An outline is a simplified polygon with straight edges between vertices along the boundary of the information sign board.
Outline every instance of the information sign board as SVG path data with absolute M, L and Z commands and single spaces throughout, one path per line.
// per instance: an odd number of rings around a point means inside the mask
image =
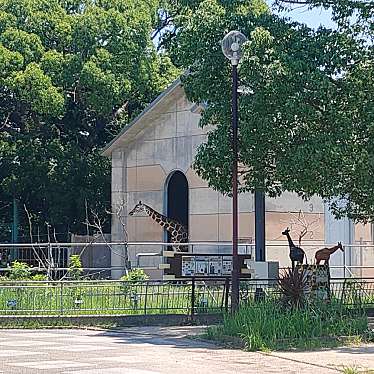
M 184 277 L 230 277 L 232 273 L 232 256 L 225 254 L 226 255 L 199 254 L 180 252 L 171 253 L 169 251 L 166 257 L 166 261 L 170 266 L 164 268 L 165 275 L 173 275 L 177 278 Z M 241 269 L 248 269 L 245 260 L 250 260 L 252 255 L 239 255 L 239 263 L 241 271 L 241 276 L 246 277 L 250 277 L 249 273 Z

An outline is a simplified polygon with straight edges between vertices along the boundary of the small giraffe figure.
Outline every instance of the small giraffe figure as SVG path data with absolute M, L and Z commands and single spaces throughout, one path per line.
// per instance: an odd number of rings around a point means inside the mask
M 302 264 L 304 260 L 304 256 L 306 257 L 304 250 L 302 248 L 295 246 L 289 233 L 290 229 L 288 228 L 281 233 L 286 236 L 288 240 L 290 251 L 289 256 L 291 260 L 292 264 L 292 270 L 296 269 L 295 268 L 295 263 Z
M 146 214 L 171 234 L 171 243 L 181 243 L 188 242 L 188 231 L 186 227 L 178 222 L 163 215 L 155 210 L 149 206 L 140 201 L 129 213 L 130 216 L 141 213 L 145 213 Z M 187 246 L 174 245 L 172 247 L 178 252 L 185 251 L 189 250 L 185 247 Z
M 339 249 L 343 252 L 344 252 L 344 250 L 341 242 L 337 242 L 339 243 L 337 245 L 330 248 L 323 248 L 317 251 L 315 255 L 316 263 L 318 266 L 322 260 L 324 260 L 324 264 L 327 265 L 329 264 L 329 260 L 331 255 L 332 254 Z

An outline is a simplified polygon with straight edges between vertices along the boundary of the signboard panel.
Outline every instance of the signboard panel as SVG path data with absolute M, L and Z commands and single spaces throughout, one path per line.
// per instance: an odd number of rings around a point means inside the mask
M 232 256 L 225 254 L 226 255 L 197 254 L 181 252 L 177 252 L 170 254 L 170 251 L 167 256 L 164 257 L 169 265 L 169 268 L 164 270 L 166 275 L 173 275 L 177 278 L 190 277 L 227 277 L 231 276 L 232 270 Z M 251 259 L 251 255 L 238 255 L 239 259 L 240 269 L 247 269 L 245 262 L 245 260 Z M 245 274 L 241 270 L 241 277 L 251 277 L 251 274 Z
M 182 255 L 182 261 L 181 276 L 187 277 L 196 276 L 230 276 L 232 269 L 232 261 L 231 257 L 225 256 L 188 256 Z

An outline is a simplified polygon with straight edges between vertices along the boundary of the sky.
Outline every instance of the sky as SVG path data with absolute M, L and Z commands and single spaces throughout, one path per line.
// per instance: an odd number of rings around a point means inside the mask
M 293 20 L 298 22 L 307 24 L 309 27 L 317 29 L 320 25 L 324 26 L 328 28 L 335 28 L 336 26 L 332 20 L 331 11 L 320 8 L 314 8 L 311 10 L 304 6 L 293 6 L 292 10 L 280 13 L 280 15 L 291 18 Z M 156 47 L 159 43 L 160 38 L 159 36 L 153 41 Z M 271 7 L 275 0 L 266 0 L 269 6 Z M 273 12 L 277 13 L 277 9 L 273 9 Z
M 309 10 L 306 6 L 293 6 L 293 10 L 281 13 L 281 14 L 290 18 L 295 21 L 307 24 L 308 26 L 313 28 L 317 28 L 321 25 L 330 28 L 334 28 L 335 25 L 331 19 L 331 11 L 320 8 L 314 8 L 313 10 Z M 270 6 L 275 1 L 271 0 L 267 0 L 267 2 Z M 276 9 L 272 11 L 277 12 Z

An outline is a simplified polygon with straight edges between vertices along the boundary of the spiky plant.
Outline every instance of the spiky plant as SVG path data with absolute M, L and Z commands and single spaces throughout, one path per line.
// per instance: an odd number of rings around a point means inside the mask
M 278 281 L 278 283 L 281 295 L 281 301 L 284 306 L 292 308 L 301 308 L 305 305 L 307 298 L 308 288 L 308 282 L 306 272 L 302 269 L 297 268 L 294 270 L 290 269 L 286 269 Z

